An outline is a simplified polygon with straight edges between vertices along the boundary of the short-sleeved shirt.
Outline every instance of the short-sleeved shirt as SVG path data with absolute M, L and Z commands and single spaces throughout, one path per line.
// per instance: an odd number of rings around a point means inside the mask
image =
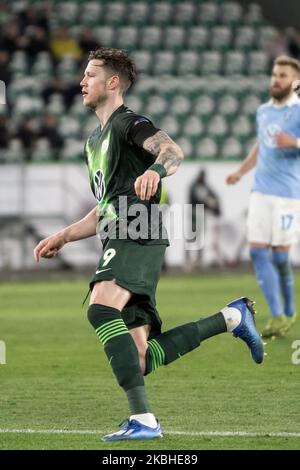
M 132 136 L 136 127 L 152 122 L 147 118 L 137 114 L 122 105 L 112 114 L 103 128 L 97 127 L 88 138 L 85 147 L 85 156 L 88 167 L 91 189 L 96 199 L 99 211 L 99 219 L 98 230 L 103 243 L 108 238 L 128 238 L 143 244 L 163 244 L 168 245 L 167 233 L 162 223 L 159 205 L 161 193 L 161 183 L 156 193 L 149 201 L 141 201 L 136 194 L 134 186 L 137 177 L 141 175 L 153 164 L 155 157 L 133 141 Z
M 288 198 L 300 199 L 300 148 L 281 148 L 277 147 L 275 138 L 276 134 L 283 132 L 291 135 L 296 138 L 300 138 L 300 100 L 294 93 L 290 99 L 281 106 L 275 105 L 272 100 L 259 107 L 257 111 L 257 127 L 259 148 L 253 190 L 259 192 L 270 195 Z

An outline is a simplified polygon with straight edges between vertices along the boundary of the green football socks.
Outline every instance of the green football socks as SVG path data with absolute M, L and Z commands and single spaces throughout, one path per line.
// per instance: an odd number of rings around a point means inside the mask
M 227 331 L 227 329 L 224 317 L 222 313 L 218 313 L 209 317 L 174 328 L 148 341 L 148 348 L 146 354 L 146 365 L 145 376 L 162 365 L 166 365 L 170 363 L 198 347 L 203 340 Z
M 121 317 L 121 312 L 114 308 L 98 304 L 91 304 L 88 310 L 88 318 L 101 342 L 104 346 L 104 350 L 118 383 L 124 390 L 127 395 L 131 414 L 138 414 L 150 412 L 150 408 L 146 394 L 144 383 L 144 379 L 140 368 L 138 351 L 134 342 L 124 322 Z

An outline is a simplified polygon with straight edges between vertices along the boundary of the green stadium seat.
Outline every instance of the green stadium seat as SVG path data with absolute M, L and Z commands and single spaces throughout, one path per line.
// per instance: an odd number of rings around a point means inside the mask
M 220 14 L 221 22 L 224 24 L 229 25 L 233 27 L 241 23 L 242 18 L 243 14 L 243 6 L 236 2 L 225 2 L 220 5 Z
M 140 47 L 141 49 L 145 49 L 151 51 L 156 51 L 160 49 L 161 47 L 162 36 L 162 32 L 160 28 L 156 26 L 147 26 L 143 28 L 141 37 L 140 38 Z
M 201 95 L 195 100 L 193 110 L 194 114 L 200 117 L 202 121 L 207 122 L 212 116 L 214 112 L 215 108 L 215 102 L 213 98 L 209 96 L 205 95 Z
M 244 99 L 242 103 L 241 108 L 242 114 L 246 115 L 254 120 L 255 118 L 256 112 L 258 108 L 261 104 L 261 100 L 260 99 L 257 95 L 253 94 L 249 95 L 249 93 Z
M 246 59 L 245 53 L 237 50 L 231 50 L 224 54 L 224 71 L 225 75 L 240 75 L 244 74 L 245 71 Z
M 251 26 L 240 26 L 236 31 L 234 41 L 234 46 L 237 51 L 243 51 L 247 52 L 252 50 L 256 48 L 257 40 L 257 34 L 255 29 Z
M 98 41 L 101 46 L 108 47 L 113 47 L 115 43 L 115 29 L 111 26 L 99 26 L 93 28 L 93 33 L 96 40 L 97 41 Z
M 183 49 L 184 48 L 185 34 L 185 30 L 180 26 L 170 26 L 165 28 L 164 33 L 163 47 L 166 49 L 175 51 L 179 51 Z
M 224 159 L 240 159 L 244 156 L 243 153 L 243 147 L 239 141 L 239 140 L 233 137 L 227 137 L 229 138 L 225 139 L 221 147 L 221 158 Z
M 148 102 L 145 109 L 145 114 L 150 117 L 150 118 L 157 126 L 157 122 L 161 120 L 167 109 L 167 102 L 162 96 L 158 95 L 151 95 L 149 98 Z
M 168 74 L 172 74 L 174 72 L 175 60 L 175 54 L 171 51 L 161 51 L 155 53 L 153 59 L 153 71 L 154 75 Z
M 182 131 L 182 135 L 183 135 L 190 140 L 193 144 L 197 142 L 202 134 L 203 134 L 205 129 L 203 124 L 200 118 L 196 115 L 191 115 L 183 122 Z
M 56 93 L 52 94 L 49 100 L 46 110 L 50 113 L 57 117 L 59 117 L 65 113 L 65 108 L 63 100 L 63 97 L 59 94 Z
M 253 134 L 253 128 L 252 124 L 250 120 L 247 116 L 241 115 L 236 118 L 232 124 L 231 131 L 232 136 L 236 137 L 240 142 L 245 143 Z
M 11 72 L 15 74 L 17 73 L 24 74 L 22 75 L 28 74 L 28 69 L 26 55 L 23 51 L 17 51 L 12 54 L 10 62 L 10 68 Z
M 207 46 L 208 40 L 208 29 L 202 26 L 194 26 L 192 27 L 187 29 L 186 34 L 186 48 L 200 52 L 205 50 Z
M 207 51 L 209 52 L 204 52 L 201 54 L 201 58 L 199 64 L 199 73 L 203 75 L 205 75 L 220 74 L 222 62 L 222 55 L 217 51 Z
M 191 108 L 191 104 L 190 99 L 182 95 L 180 95 L 176 94 L 173 98 L 170 105 L 169 110 L 169 112 L 171 115 L 176 117 L 177 121 L 181 121 L 185 119 Z
M 152 68 L 153 67 L 152 58 L 152 53 L 147 50 L 135 50 L 132 54 L 132 56 L 135 61 L 138 71 L 141 73 L 149 74 L 150 72 L 150 67 Z
M 64 161 L 73 162 L 80 161 L 84 162 L 84 148 L 82 140 L 78 140 L 74 138 L 70 138 L 65 141 L 65 147 L 61 153 L 61 159 Z
M 269 63 L 267 54 L 265 52 L 261 51 L 257 51 L 253 52 L 248 53 L 248 74 L 251 75 L 263 74 L 267 73 L 269 67 Z
M 145 1 L 140 1 L 138 2 L 131 2 L 128 7 L 128 12 L 126 18 L 128 24 L 133 25 L 137 25 L 142 26 L 148 23 L 149 9 L 150 11 L 149 4 Z
M 199 56 L 197 52 L 193 51 L 183 51 L 177 54 L 176 67 L 176 71 L 178 75 L 196 74 L 199 67 Z
M 223 141 L 225 136 L 227 136 L 228 132 L 228 124 L 226 120 L 223 115 L 217 114 L 213 116 L 208 125 L 207 128 L 208 135 L 212 138 L 218 143 L 222 142 Z
M 196 19 L 197 23 L 208 26 L 211 26 L 217 23 L 218 16 L 219 12 L 219 5 L 216 3 L 207 1 L 207 2 L 202 3 L 198 6 L 197 4 L 198 10 L 196 14 Z
M 194 21 L 196 10 L 195 5 L 193 2 L 189 1 L 184 1 L 186 2 L 178 2 L 174 7 L 175 12 L 174 13 L 174 23 L 178 25 L 191 26 L 194 22 Z
M 160 127 L 173 139 L 177 138 L 179 130 L 179 124 L 176 118 L 175 118 L 171 115 L 166 115 L 161 119 L 160 123 Z
M 166 1 L 162 1 L 160 2 L 155 2 L 151 7 L 150 12 L 150 20 L 153 25 L 158 25 L 162 26 L 169 25 L 171 22 L 173 6 L 172 4 Z
M 126 3 L 124 2 L 114 1 L 116 2 L 111 2 L 106 4 L 104 13 L 105 23 L 103 24 L 118 26 L 116 25 L 121 25 L 125 22 L 124 21 L 126 10 Z
M 204 138 L 199 140 L 196 146 L 195 147 L 195 153 L 199 159 L 210 159 L 212 160 L 217 158 L 218 156 L 218 146 L 215 141 L 211 138 L 210 137 L 206 137 Z
M 58 3 L 55 12 L 58 18 L 58 20 L 66 24 L 70 25 L 75 23 L 79 14 L 79 6 L 77 2 L 73 1 L 64 1 Z
M 116 32 L 116 46 L 119 48 L 128 50 L 130 52 L 136 48 L 138 39 L 138 33 L 137 29 L 133 26 L 123 26 L 119 28 L 118 28 Z
M 229 27 L 225 26 L 216 26 L 211 29 L 211 34 L 210 32 L 211 38 L 210 44 L 212 50 L 222 51 L 226 51 L 230 48 L 231 44 L 232 36 L 231 30 Z
M 71 138 L 69 137 L 76 138 L 80 133 L 80 123 L 70 115 L 64 115 L 60 120 L 59 124 L 59 128 L 61 135 L 65 138 Z
M 247 11 L 244 15 L 244 24 L 250 26 L 254 27 L 258 27 L 262 25 L 264 22 L 262 11 L 262 6 L 257 3 L 251 3 L 248 7 Z
M 229 94 L 225 94 L 218 102 L 218 111 L 227 121 L 231 120 L 237 115 L 239 107 L 239 103 L 238 101 L 233 95 Z
M 51 161 L 53 157 L 53 150 L 50 148 L 48 139 L 44 138 L 41 138 L 37 139 L 35 144 L 35 148 L 31 154 L 31 160 L 34 162 L 40 162 Z
M 145 105 L 143 100 L 138 96 L 136 95 L 130 94 L 126 97 L 125 98 L 125 105 L 132 110 L 137 113 L 144 114 Z
M 84 2 L 82 6 L 81 7 L 80 17 L 83 25 L 92 27 L 95 26 L 99 25 L 100 22 L 102 17 L 103 7 L 102 3 L 95 1 L 87 1 L 89 2 Z
M 272 26 L 262 26 L 258 29 L 257 33 L 258 37 L 258 41 L 257 41 L 259 49 L 261 49 L 265 50 L 270 43 L 272 43 L 278 34 L 278 29 Z

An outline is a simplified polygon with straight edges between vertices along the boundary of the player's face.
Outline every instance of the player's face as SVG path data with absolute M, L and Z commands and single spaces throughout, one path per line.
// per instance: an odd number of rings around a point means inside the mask
M 275 65 L 272 73 L 270 87 L 270 93 L 273 98 L 280 101 L 286 98 L 291 93 L 292 85 L 293 81 L 297 78 L 296 74 L 294 70 L 291 66 L 287 65 Z
M 109 77 L 103 66 L 103 61 L 94 59 L 89 62 L 86 68 L 84 73 L 84 77 L 80 83 L 81 88 L 82 86 L 83 104 L 86 106 L 95 109 L 100 105 L 106 102 L 108 95 L 107 84 Z

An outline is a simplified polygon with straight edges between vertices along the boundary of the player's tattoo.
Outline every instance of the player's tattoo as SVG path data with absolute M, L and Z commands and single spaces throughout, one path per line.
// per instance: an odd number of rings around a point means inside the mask
M 179 146 L 163 131 L 159 131 L 154 135 L 145 140 L 143 144 L 143 148 L 157 157 L 155 163 L 158 163 L 162 165 L 166 168 L 168 174 L 175 172 L 177 168 L 183 160 L 183 154 Z

